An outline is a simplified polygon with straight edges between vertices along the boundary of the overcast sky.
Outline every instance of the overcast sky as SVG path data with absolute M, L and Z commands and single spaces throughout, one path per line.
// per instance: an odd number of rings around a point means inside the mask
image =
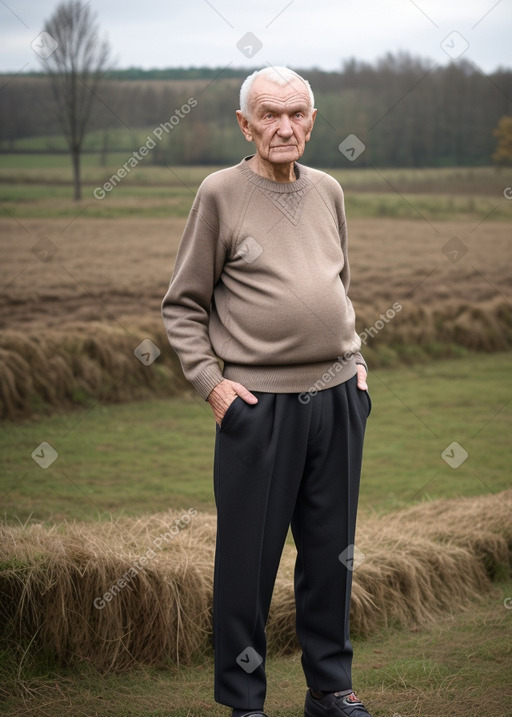
M 465 58 L 487 73 L 499 67 L 512 67 L 512 0 L 364 0 L 178 0 L 90 0 L 90 5 L 112 47 L 116 68 L 134 67 L 153 68 L 201 66 L 220 67 L 250 67 L 277 64 L 300 68 L 340 69 L 342 62 L 352 57 L 362 60 L 372 61 L 388 52 L 406 51 L 416 56 L 445 64 L 452 59 Z M 41 69 L 38 58 L 31 45 L 58 4 L 56 0 L 0 0 L 0 72 L 15 72 Z

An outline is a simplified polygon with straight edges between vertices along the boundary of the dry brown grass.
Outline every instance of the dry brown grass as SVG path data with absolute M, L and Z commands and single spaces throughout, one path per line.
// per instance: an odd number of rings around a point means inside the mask
M 156 394 L 169 396 L 181 394 L 187 389 L 176 354 L 168 348 L 167 339 L 161 322 L 142 322 L 134 320 L 129 331 L 118 325 L 93 321 L 80 324 L 70 323 L 63 328 L 51 327 L 41 333 L 33 329 L 24 331 L 5 330 L 0 335 L 0 418 L 14 418 L 33 414 L 44 407 L 66 408 L 95 399 L 115 402 L 142 399 Z M 135 357 L 134 349 L 148 337 L 163 351 L 155 363 L 146 366 Z
M 139 219 L 103 220 L 23 220 L 23 224 L 3 219 L 0 223 L 4 244 L 0 298 L 0 395 L 0 416 L 30 415 L 41 405 L 65 406 L 88 399 L 129 400 L 157 391 L 171 394 L 182 390 L 181 372 L 163 333 L 159 307 L 169 281 L 184 219 Z M 368 341 L 364 354 L 372 367 L 455 354 L 461 349 L 485 351 L 508 350 L 512 345 L 512 291 L 509 267 L 512 261 L 509 224 L 487 221 L 477 227 L 461 222 L 441 222 L 436 228 L 424 221 L 380 219 L 350 221 L 352 281 L 351 296 L 357 311 L 359 332 L 372 328 L 396 301 L 404 308 Z M 148 336 L 163 350 L 160 358 L 149 370 L 133 359 L 133 347 Z M 41 262 L 31 250 L 43 236 L 58 249 L 50 261 Z M 442 252 L 447 241 L 457 236 L 468 251 L 455 263 Z
M 169 660 L 187 662 L 209 647 L 215 518 L 206 514 L 195 515 L 175 537 L 162 541 L 163 549 L 155 550 L 154 539 L 169 531 L 174 534 L 182 515 L 169 512 L 136 519 L 121 519 L 112 523 L 54 525 L 4 526 L 0 533 L 0 586 L 3 622 L 10 645 L 17 650 L 44 648 L 57 656 L 63 664 L 85 659 L 104 671 L 124 669 L 135 664 L 162 664 Z M 355 571 L 351 619 L 353 635 L 368 635 L 387 624 L 410 626 L 424 624 L 441 611 L 458 611 L 489 588 L 494 575 L 508 573 L 512 565 L 512 489 L 494 496 L 438 501 L 417 506 L 390 517 L 371 518 L 359 525 L 356 542 L 367 558 Z M 276 655 L 296 650 L 292 575 L 295 550 L 287 544 L 283 555 L 268 624 L 269 649 Z M 100 610 L 93 606 L 95 599 L 103 595 L 145 555 L 150 548 L 155 553 Z
M 49 326 L 42 332 L 31 325 L 22 330 L 7 329 L 0 333 L 0 419 L 26 417 L 49 408 L 67 408 L 90 401 L 120 402 L 147 398 L 153 395 L 179 395 L 191 389 L 184 380 L 178 358 L 169 346 L 162 323 L 158 318 L 143 321 L 135 317 L 125 321 L 129 329 L 117 323 L 106 321 L 70 322 L 60 326 Z M 442 313 L 427 306 L 405 308 L 376 338 L 370 339 L 363 350 L 366 358 L 372 368 L 401 362 L 410 363 L 453 354 L 463 348 L 484 351 L 506 350 L 512 346 L 512 305 L 501 298 L 482 303 L 478 308 L 471 305 L 458 305 L 446 308 Z M 134 356 L 134 348 L 149 337 L 162 351 L 153 365 L 145 366 Z M 372 326 L 376 316 L 367 308 L 359 312 L 359 325 Z

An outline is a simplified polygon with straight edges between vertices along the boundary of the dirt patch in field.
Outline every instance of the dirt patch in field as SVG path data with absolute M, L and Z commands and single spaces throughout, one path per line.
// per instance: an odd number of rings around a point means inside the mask
M 184 224 L 183 220 L 78 220 L 71 223 L 67 220 L 32 220 L 1 222 L 0 226 L 6 246 L 2 271 L 3 290 L 0 296 L 0 323 L 1 327 L 20 328 L 36 325 L 43 327 L 55 326 L 70 321 L 120 321 L 127 316 L 158 316 L 162 297 L 170 277 L 177 247 Z
M 172 395 L 183 390 L 181 368 L 166 339 L 159 309 L 170 278 L 185 219 L 139 219 L 3 220 L 0 225 L 6 248 L 1 271 L 0 314 L 0 418 L 32 414 L 36 405 L 65 407 L 89 400 L 131 400 L 156 393 Z M 455 355 L 468 350 L 489 351 L 506 350 L 512 346 L 512 290 L 509 269 L 512 257 L 508 224 L 485 222 L 478 227 L 450 221 L 436 227 L 425 221 L 355 220 L 350 223 L 352 283 L 350 294 L 357 313 L 357 329 L 363 340 L 365 358 L 373 368 Z M 141 367 L 134 357 L 134 348 L 148 338 L 162 351 L 157 363 Z
M 168 284 L 185 219 L 41 220 L 4 220 L 0 224 L 4 247 L 1 274 L 0 327 L 21 328 L 31 325 L 46 327 L 69 321 L 103 320 L 124 322 L 127 317 L 159 317 L 161 300 Z M 444 222 L 434 226 L 425 221 L 355 220 L 349 222 L 352 277 L 351 297 L 358 313 L 375 320 L 395 302 L 400 302 L 405 308 L 423 306 L 440 310 L 458 303 L 479 304 L 501 298 L 512 302 L 512 284 L 509 268 L 512 262 L 512 247 L 509 224 L 487 221 L 478 227 L 459 222 Z

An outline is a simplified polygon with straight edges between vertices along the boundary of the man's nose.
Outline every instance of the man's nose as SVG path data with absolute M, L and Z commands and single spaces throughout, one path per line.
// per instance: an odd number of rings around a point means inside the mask
M 293 131 L 289 117 L 286 115 L 282 115 L 280 119 L 278 131 L 279 136 L 286 138 L 293 136 Z

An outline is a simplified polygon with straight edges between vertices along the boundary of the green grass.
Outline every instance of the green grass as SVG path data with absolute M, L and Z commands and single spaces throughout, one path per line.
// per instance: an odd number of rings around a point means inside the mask
M 0 184 L 11 184 L 28 185 L 32 184 L 71 185 L 72 173 L 69 155 L 4 155 L 0 162 Z M 208 174 L 221 168 L 216 166 L 153 166 L 148 162 L 148 158 L 143 158 L 135 168 L 130 168 L 130 171 L 123 180 L 121 187 L 130 185 L 153 186 L 180 186 L 185 183 L 196 187 Z M 122 166 L 132 154 L 128 152 L 109 157 L 107 166 L 101 166 L 97 157 L 93 155 L 82 155 L 82 180 L 91 185 L 102 184 Z
M 121 127 L 114 130 L 99 130 L 88 132 L 84 139 L 83 147 L 84 153 L 101 151 L 106 141 L 109 156 L 114 152 L 130 152 L 144 144 L 148 136 L 153 131 L 154 125 L 149 127 L 132 130 Z M 28 137 L 18 139 L 8 146 L 10 150 L 27 152 L 48 153 L 62 152 L 67 150 L 67 144 L 64 135 Z M 6 148 L 8 143 L 4 142 L 2 148 Z
M 358 192 L 379 193 L 391 193 L 397 190 L 403 193 L 415 194 L 419 193 L 443 196 L 447 194 L 478 197 L 483 195 L 502 198 L 503 189 L 512 183 L 512 173 L 510 169 L 497 170 L 491 167 L 465 168 L 427 168 L 417 169 L 383 168 L 374 169 L 353 167 L 345 169 L 324 168 L 344 186 Z M 66 153 L 16 154 L 0 154 L 0 183 L 72 183 L 71 158 Z M 139 142 L 130 143 L 124 150 L 108 153 L 103 167 L 101 155 L 93 153 L 83 153 L 81 164 L 84 171 L 84 179 L 97 183 L 103 181 L 123 165 L 141 145 L 146 135 L 142 134 Z M 142 159 L 123 181 L 123 184 L 169 184 L 169 167 L 152 165 L 152 153 Z M 205 166 L 172 166 L 171 170 L 197 185 L 205 176 L 222 167 L 209 165 Z
M 56 170 L 65 170 L 60 176 L 65 176 L 67 181 L 71 181 L 71 163 L 70 156 L 64 144 L 60 142 L 57 151 L 45 152 L 43 147 L 41 152 L 33 153 L 28 152 L 21 154 L 0 154 L 0 178 L 7 175 L 6 170 L 19 170 L 44 171 L 50 173 Z M 98 153 L 83 152 L 80 165 L 84 168 L 101 168 L 101 157 Z M 130 152 L 124 151 L 115 151 L 107 153 L 107 162 L 109 166 L 114 165 L 118 166 L 125 161 Z
M 20 423 L 3 423 L 0 439 L 3 467 L 0 486 L 2 510 L 9 520 L 41 519 L 46 520 L 82 519 L 89 520 L 123 513 L 133 515 L 161 510 L 169 507 L 213 510 L 212 475 L 214 424 L 208 405 L 197 397 L 94 407 Z M 496 492 L 510 487 L 509 447 L 512 424 L 511 400 L 505 389 L 510 380 L 510 354 L 479 355 L 369 373 L 373 408 L 366 439 L 361 496 L 362 512 L 390 512 L 421 500 Z M 44 471 L 31 458 L 32 451 L 45 440 L 59 452 L 59 459 Z M 455 440 L 469 453 L 469 458 L 455 471 L 440 458 L 443 450 Z
M 497 169 L 490 167 L 405 168 L 370 168 L 348 167 L 344 169 L 326 169 L 344 186 L 351 187 L 359 192 L 390 192 L 395 188 L 404 193 L 427 193 L 442 196 L 452 194 L 480 196 L 484 195 L 500 197 L 504 188 L 512 184 L 512 172 L 510 168 Z M 71 164 L 64 139 L 60 137 L 18 139 L 15 147 L 25 153 L 0 154 L 0 182 L 15 179 L 17 170 L 28 170 L 34 174 L 45 172 L 45 178 L 71 182 Z M 102 166 L 102 156 L 96 151 L 101 145 L 101 139 L 91 134 L 86 142 L 82 160 L 82 168 L 91 170 L 98 180 L 108 171 L 113 172 L 144 144 L 153 127 L 136 131 L 118 130 L 109 134 L 111 151 L 106 154 L 106 166 Z M 149 153 L 126 181 L 142 181 L 142 172 L 147 178 L 147 182 L 158 183 L 165 176 L 166 168 L 152 165 L 153 154 Z M 176 167 L 180 172 L 184 170 L 200 179 L 220 166 L 192 167 Z M 307 151 L 303 163 L 308 164 Z M 30 182 L 30 174 L 23 175 Z M 63 170 L 58 175 L 55 170 Z
M 177 185 L 179 174 L 168 175 L 169 185 L 148 186 L 128 184 L 119 186 L 99 200 L 94 195 L 95 190 L 102 187 L 108 175 L 98 184 L 84 183 L 82 201 L 78 204 L 72 200 L 70 186 L 59 184 L 0 185 L 0 211 L 5 215 L 20 218 L 42 218 L 75 217 L 79 211 L 82 218 L 125 218 L 129 216 L 146 217 L 187 217 L 197 188 L 195 184 L 182 183 Z M 512 203 L 489 198 L 459 197 L 384 193 L 376 194 L 358 194 L 353 188 L 345 192 L 347 214 L 352 218 L 377 218 L 414 219 L 423 218 L 429 221 L 454 220 L 478 223 L 490 217 L 497 221 L 512 221 Z
M 94 519 L 123 514 L 135 515 L 175 507 L 193 506 L 199 509 L 213 509 L 213 498 L 211 480 L 214 426 L 209 407 L 199 399 L 174 399 L 95 407 L 16 425 L 5 423 L 0 445 L 4 460 L 2 491 L 7 491 L 2 501 L 7 517 L 25 520 L 29 517 L 54 521 L 69 519 Z M 50 443 L 60 455 L 57 461 L 45 471 L 31 459 L 32 450 L 43 441 Z
M 72 174 L 69 158 L 66 154 L 17 155 L 0 155 L 0 206 L 5 214 L 16 217 L 50 218 L 75 216 L 79 209 L 83 217 L 110 218 L 131 216 L 186 217 L 198 186 L 205 176 L 220 168 L 216 166 L 164 167 L 151 165 L 151 155 L 145 158 L 122 179 L 112 191 L 106 191 L 103 199 L 94 198 L 94 190 L 103 186 L 131 156 L 133 150 L 108 154 L 108 166 L 100 166 L 100 155 L 84 154 L 82 163 L 83 199 L 79 205 L 72 200 Z M 422 217 L 431 220 L 459 219 L 478 222 L 490 216 L 495 220 L 512 220 L 512 203 L 503 196 L 504 189 L 512 184 L 511 172 L 499 172 L 489 167 L 464 169 L 357 169 L 335 170 L 331 172 L 345 188 L 347 211 L 351 217 L 386 217 L 415 219 Z M 141 145 L 134 144 L 135 151 Z
M 14 185 L 4 189 L 0 203 L 0 212 L 19 218 L 42 218 L 75 217 L 79 211 L 82 218 L 126 218 L 130 216 L 159 218 L 160 217 L 187 217 L 195 195 L 196 188 L 183 183 L 178 186 L 169 186 L 161 185 L 153 187 L 127 185 L 116 189 L 116 193 L 108 194 L 100 201 L 92 194 L 98 185 L 84 184 L 82 188 L 83 196 L 82 202 L 78 204 L 70 199 L 71 190 L 69 186 L 59 184 L 52 187 L 42 184 Z

